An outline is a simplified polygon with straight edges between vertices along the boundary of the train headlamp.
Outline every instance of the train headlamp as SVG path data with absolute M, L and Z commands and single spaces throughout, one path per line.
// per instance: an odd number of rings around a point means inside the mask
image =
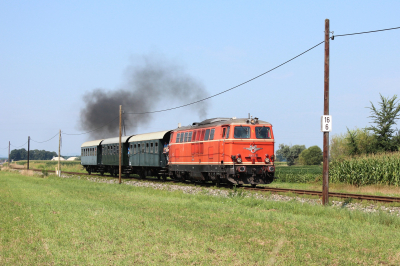
M 238 154 L 237 157 L 237 163 L 242 163 L 242 161 L 241 154 Z
M 266 157 L 265 159 L 265 163 L 269 163 L 270 161 L 270 159 Z

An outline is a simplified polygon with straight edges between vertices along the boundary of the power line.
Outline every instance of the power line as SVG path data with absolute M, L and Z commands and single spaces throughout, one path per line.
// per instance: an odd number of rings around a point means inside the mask
M 225 93 L 237 88 L 250 82 L 274 70 L 288 63 L 293 60 L 310 51 L 325 42 L 326 41 L 323 41 L 301 53 L 294 57 L 275 67 L 257 76 L 237 85 L 228 89 L 208 97 L 190 103 L 175 107 L 161 110 L 144 112 L 136 113 L 126 113 L 129 114 L 146 114 L 163 112 L 172 110 L 177 109 L 191 105 L 207 100 Z
M 82 135 L 90 133 L 95 131 L 108 125 L 112 123 L 110 122 L 112 122 L 117 119 L 119 119 L 119 116 L 117 116 L 117 117 L 111 120 L 106 124 L 93 130 L 81 133 L 63 133 L 62 131 L 62 134 L 67 135 Z
M 331 37 L 333 41 L 334 37 L 338 37 L 354 35 L 365 34 L 369 33 L 373 33 L 378 32 L 391 30 L 400 29 L 400 27 L 393 27 L 395 28 L 390 28 L 386 29 L 376 30 L 363 32 L 353 33 L 337 35 L 334 35 Z
M 31 138 L 29 139 L 32 141 L 38 143 L 44 143 L 49 141 L 55 138 L 59 133 L 55 133 L 57 134 L 55 135 L 49 139 L 45 141 L 40 142 L 36 141 Z
M 25 146 L 28 142 L 27 140 L 27 142 L 20 146 L 15 146 L 11 144 L 9 144 L 15 148 L 19 148 Z

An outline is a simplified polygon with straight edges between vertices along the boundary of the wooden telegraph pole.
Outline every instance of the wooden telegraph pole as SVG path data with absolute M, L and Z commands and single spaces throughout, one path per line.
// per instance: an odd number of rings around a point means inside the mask
M 27 161 L 27 168 L 29 171 L 29 165 L 30 151 L 30 136 L 28 136 L 28 146 Z
M 121 184 L 121 174 L 122 166 L 121 161 L 122 147 L 121 143 L 122 133 L 122 125 L 121 127 L 122 121 L 122 105 L 120 105 L 119 112 L 119 184 Z
M 58 159 L 58 175 L 60 178 L 61 174 L 61 171 L 60 158 L 61 140 L 61 130 L 59 130 L 59 144 Z
M 329 203 L 329 135 L 328 126 L 325 130 L 323 124 L 324 121 L 321 121 L 321 123 L 323 134 L 323 187 L 322 204 L 325 205 Z M 324 116 L 329 116 L 329 40 L 330 42 L 329 33 L 330 35 L 329 19 L 325 19 L 325 48 L 324 79 Z M 327 122 L 332 123 L 329 119 Z
M 8 154 L 8 167 L 10 168 L 11 163 L 10 158 L 10 142 L 9 140 Z

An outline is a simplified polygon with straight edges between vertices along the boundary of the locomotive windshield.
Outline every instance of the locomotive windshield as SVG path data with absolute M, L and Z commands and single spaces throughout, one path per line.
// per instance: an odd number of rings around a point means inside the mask
M 269 139 L 271 138 L 270 129 L 269 127 L 256 127 L 256 138 L 261 139 Z
M 246 138 L 250 138 L 250 127 L 244 126 L 246 127 L 240 126 L 236 126 L 234 130 L 234 138 L 242 138 L 240 139 Z

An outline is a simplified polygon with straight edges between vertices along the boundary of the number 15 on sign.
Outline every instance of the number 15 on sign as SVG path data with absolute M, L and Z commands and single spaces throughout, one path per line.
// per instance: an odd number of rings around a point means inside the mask
M 331 132 L 332 130 L 332 116 L 328 115 L 325 115 L 321 116 L 321 131 L 324 132 Z

